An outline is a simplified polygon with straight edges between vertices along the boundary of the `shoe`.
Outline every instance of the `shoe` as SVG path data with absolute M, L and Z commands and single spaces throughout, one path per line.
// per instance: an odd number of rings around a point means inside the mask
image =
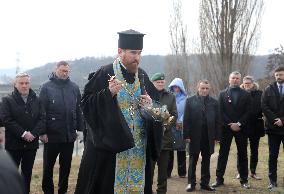
M 178 177 L 180 178 L 186 178 L 186 176 L 184 175 L 180 176 Z
M 201 185 L 200 188 L 207 191 L 215 191 L 217 190 L 213 187 L 208 185 Z
M 237 174 L 235 178 L 238 179 L 240 179 L 240 174 Z
M 211 185 L 212 187 L 216 188 L 220 186 L 224 185 L 224 183 L 219 181 L 217 181 Z
M 188 192 L 191 192 L 195 190 L 195 185 L 189 184 L 188 184 L 185 190 Z
M 270 182 L 268 186 L 268 189 L 271 190 L 275 187 L 277 187 L 277 183 L 273 182 Z
M 259 177 L 255 174 L 251 174 L 250 177 L 256 180 L 260 180 L 263 179 Z
M 240 185 L 245 189 L 250 189 L 250 187 L 249 183 L 244 183 Z

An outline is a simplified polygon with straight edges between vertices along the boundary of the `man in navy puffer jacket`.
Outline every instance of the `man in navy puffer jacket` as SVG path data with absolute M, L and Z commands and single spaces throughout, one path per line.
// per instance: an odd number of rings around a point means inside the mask
M 54 194 L 53 173 L 53 168 L 57 157 L 59 154 L 59 163 L 60 167 L 58 189 L 58 194 L 66 193 L 68 189 L 68 179 L 70 171 L 74 144 L 77 136 L 76 130 L 82 130 L 83 126 L 82 118 L 82 114 L 79 106 L 81 97 L 79 87 L 69 79 L 70 66 L 66 61 L 61 61 L 57 63 L 55 71 L 51 75 L 49 81 L 48 81 L 42 85 L 40 93 L 40 99 L 44 107 L 46 115 L 46 132 L 40 137 L 44 144 L 43 165 L 43 173 L 42 188 L 45 194 Z

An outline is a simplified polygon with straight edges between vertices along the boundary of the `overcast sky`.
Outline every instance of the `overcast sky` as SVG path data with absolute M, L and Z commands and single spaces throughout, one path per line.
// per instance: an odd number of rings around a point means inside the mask
M 143 54 L 158 54 L 165 55 L 170 53 L 168 26 L 169 27 L 170 14 L 172 11 L 172 0 L 59 0 L 2 0 L 0 3 L 0 68 L 9 68 L 17 66 L 17 57 L 19 60 L 19 65 L 22 70 L 44 65 L 49 62 L 78 59 L 87 56 L 93 56 L 97 57 L 106 56 L 114 56 L 117 51 L 117 32 L 129 29 L 133 29 L 145 33 Z M 284 43 L 284 27 L 282 20 L 284 17 L 284 0 L 265 0 L 265 12 L 263 17 L 261 37 L 257 54 L 270 54 L 274 48 Z M 192 40 L 198 36 L 198 10 L 199 0 L 183 0 L 183 14 L 184 20 L 188 25 L 188 35 Z

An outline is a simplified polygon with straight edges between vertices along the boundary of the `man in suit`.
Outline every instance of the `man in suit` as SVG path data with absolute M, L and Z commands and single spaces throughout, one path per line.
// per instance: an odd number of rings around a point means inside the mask
M 240 182 L 243 188 L 248 189 L 251 187 L 248 183 L 248 167 L 247 146 L 246 125 L 248 121 L 250 113 L 250 109 L 251 99 L 249 93 L 244 90 L 240 88 L 241 78 L 241 74 L 236 71 L 230 74 L 229 79 L 229 87 L 226 89 L 220 92 L 219 99 L 220 117 L 222 125 L 222 129 L 220 141 L 220 147 L 217 166 L 216 173 L 217 178 L 215 183 L 211 186 L 216 187 L 220 186 L 224 184 L 224 176 L 229 154 L 231 143 L 234 136 L 235 140 L 238 152 L 237 156 L 238 158 L 239 164 Z
M 284 94 L 284 87 L 283 89 L 284 81 L 284 67 L 279 67 L 275 69 L 274 75 L 276 81 L 268 86 L 265 90 L 262 96 L 262 109 L 264 114 L 266 118 L 266 133 L 268 134 L 269 156 L 269 178 L 270 182 L 268 188 L 270 190 L 277 186 L 277 163 L 280 145 L 282 140 L 284 143 L 284 125 L 283 127 L 284 119 L 284 102 L 283 98 Z
M 218 122 L 218 102 L 213 98 L 209 96 L 210 85 L 208 80 L 200 80 L 197 86 L 198 91 L 197 94 L 187 99 L 185 107 L 183 124 L 184 132 L 184 137 L 187 142 L 189 142 L 189 152 L 190 156 L 189 160 L 188 177 L 188 185 L 186 189 L 187 192 L 191 192 L 195 190 L 196 180 L 196 166 L 199 156 L 200 151 L 202 156 L 201 169 L 201 189 L 209 191 L 216 191 L 213 187 L 209 186 L 210 176 L 210 157 L 213 152 L 214 154 L 214 146 L 216 141 L 218 141 L 218 129 L 219 131 Z

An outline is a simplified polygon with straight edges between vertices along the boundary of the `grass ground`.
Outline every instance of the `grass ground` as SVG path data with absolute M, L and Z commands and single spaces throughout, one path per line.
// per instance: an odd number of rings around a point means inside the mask
M 248 179 L 252 189 L 246 190 L 242 189 L 240 186 L 239 180 L 234 178 L 236 175 L 236 151 L 235 142 L 233 141 L 225 175 L 225 186 L 221 187 L 217 189 L 216 193 L 229 194 L 229 193 L 260 194 L 273 193 L 277 194 L 284 193 L 284 152 L 281 146 L 279 155 L 278 164 L 278 187 L 274 191 L 270 192 L 267 190 L 268 180 L 268 152 L 267 137 L 262 137 L 259 150 L 259 161 L 257 171 L 258 176 L 262 177 L 262 180 L 256 180 Z M 176 167 L 175 167 L 172 178 L 168 179 L 168 194 L 187 194 L 184 190 L 187 184 L 187 178 L 180 178 L 177 176 Z M 31 194 L 41 194 L 42 164 L 42 160 L 36 160 L 34 167 L 32 180 L 31 187 Z M 68 193 L 74 193 L 76 182 L 80 161 L 80 157 L 74 157 L 73 159 L 71 172 L 69 180 L 69 188 Z M 216 146 L 216 153 L 212 155 L 211 164 L 211 182 L 215 182 L 215 169 L 216 169 L 219 146 Z M 55 188 L 58 181 L 58 162 L 55 167 L 54 176 Z M 198 165 L 196 172 L 197 176 L 198 182 L 200 178 L 200 159 Z M 195 193 L 207 193 L 199 190 L 199 186 L 197 184 L 197 189 Z M 155 188 L 156 182 L 154 182 L 153 190 Z

